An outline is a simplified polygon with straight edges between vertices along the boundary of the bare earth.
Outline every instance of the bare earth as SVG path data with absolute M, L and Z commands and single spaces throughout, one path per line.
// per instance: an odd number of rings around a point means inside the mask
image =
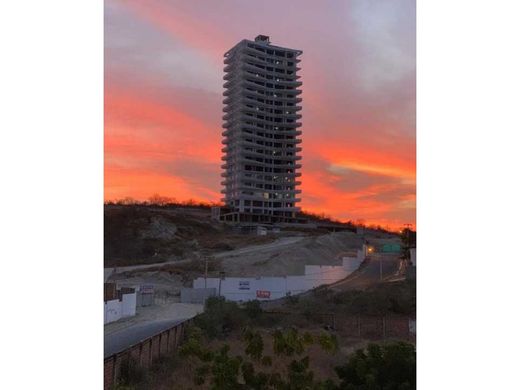
M 255 244 L 228 251 L 222 251 L 208 252 L 212 266 L 208 272 L 208 276 L 218 276 L 219 272 L 224 271 L 227 276 L 246 276 L 250 277 L 295 275 L 304 274 L 304 265 L 340 265 L 344 256 L 353 255 L 362 247 L 365 237 L 372 243 L 398 242 L 398 238 L 382 238 L 375 236 L 361 236 L 354 233 L 345 231 L 318 235 L 306 235 L 299 232 L 289 232 L 266 243 Z M 143 284 L 151 284 L 155 286 L 156 296 L 167 301 L 179 295 L 181 287 L 191 287 L 191 277 L 202 276 L 203 272 L 195 270 L 189 277 L 186 272 L 173 272 L 166 268 L 160 269 L 166 265 L 190 264 L 191 257 L 173 262 L 155 264 L 120 267 L 115 268 L 110 280 L 117 281 L 118 285 L 131 287 Z
M 279 276 L 304 274 L 304 265 L 340 265 L 344 256 L 353 255 L 362 247 L 365 237 L 372 243 L 395 242 L 396 238 L 383 238 L 376 236 L 364 237 L 351 232 L 341 232 L 321 234 L 296 232 L 288 232 L 262 240 L 253 240 L 246 236 L 249 245 L 242 245 L 226 251 L 218 250 L 205 252 L 213 264 L 208 276 L 216 276 L 221 270 L 228 276 Z M 136 333 L 141 337 L 149 337 L 161 327 L 170 326 L 177 321 L 193 317 L 204 310 L 202 305 L 186 304 L 179 303 L 180 288 L 191 287 L 192 278 L 204 274 L 194 265 L 193 271 L 189 268 L 193 260 L 200 260 L 200 255 L 195 252 L 192 256 L 166 263 L 142 265 L 137 264 L 132 266 L 107 269 L 108 280 L 117 282 L 119 286 L 135 287 L 145 284 L 153 285 L 155 292 L 155 305 L 138 308 L 136 316 L 105 325 L 104 329 L 106 353 L 110 353 L 119 348 L 126 347 L 135 342 Z M 358 280 L 364 282 L 378 280 L 380 265 L 371 262 L 362 271 L 355 273 L 363 276 Z M 395 259 L 386 259 L 383 263 L 383 271 L 385 278 L 394 272 Z M 339 284 L 335 288 L 352 288 L 360 282 L 352 280 L 343 285 Z M 186 268 L 174 267 L 182 264 Z

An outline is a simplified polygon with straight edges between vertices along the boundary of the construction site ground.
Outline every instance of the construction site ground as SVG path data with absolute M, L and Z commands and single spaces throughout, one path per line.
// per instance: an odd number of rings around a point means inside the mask
M 208 276 L 218 276 L 223 272 L 228 276 L 240 276 L 249 277 L 299 275 L 303 274 L 305 265 L 341 265 L 343 256 L 354 256 L 366 240 L 373 245 L 399 242 L 398 236 L 378 233 L 357 234 L 349 231 L 329 232 L 317 229 L 287 229 L 264 236 L 237 234 L 228 226 L 210 219 L 207 212 L 179 210 L 123 209 L 116 207 L 105 212 L 105 223 L 110 228 L 105 230 L 105 239 L 110 242 L 111 250 L 105 253 L 105 275 L 110 275 L 106 281 L 117 282 L 118 286 L 136 287 L 143 285 L 153 285 L 155 293 L 155 305 L 138 308 L 136 316 L 105 325 L 105 339 L 119 342 L 131 334 L 148 334 L 158 327 L 180 320 L 193 317 L 202 310 L 202 305 L 179 304 L 180 288 L 191 287 L 193 279 L 204 275 L 207 260 Z M 381 263 L 385 279 L 393 275 L 398 268 L 398 258 L 386 257 L 379 262 L 374 258 L 344 281 L 336 284 L 334 289 L 357 288 L 378 281 Z M 147 254 L 143 259 L 138 259 L 141 253 Z M 152 245 L 152 251 L 146 249 L 146 245 Z M 121 257 L 128 252 L 129 259 Z M 125 251 L 117 249 L 124 247 Z

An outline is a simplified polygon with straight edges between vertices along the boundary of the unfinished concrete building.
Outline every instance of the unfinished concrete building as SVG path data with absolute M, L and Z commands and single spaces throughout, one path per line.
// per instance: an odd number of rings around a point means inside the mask
M 271 45 L 269 36 L 259 35 L 253 40 L 242 40 L 225 54 L 224 98 L 223 165 L 222 180 L 225 208 L 219 218 L 227 221 L 268 223 L 285 222 L 296 222 L 297 205 L 301 192 L 298 188 L 301 164 L 300 129 L 301 92 L 298 71 L 299 58 L 303 51 Z

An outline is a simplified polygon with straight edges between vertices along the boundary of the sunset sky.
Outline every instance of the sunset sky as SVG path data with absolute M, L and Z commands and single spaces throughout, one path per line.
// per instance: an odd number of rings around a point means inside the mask
M 311 0 L 267 0 L 259 1 L 225 0 L 213 1 L 105 0 L 105 200 L 113 200 L 129 196 L 143 201 L 155 193 L 185 201 L 190 198 L 207 201 L 220 201 L 223 54 L 241 39 L 251 39 L 260 34 L 269 35 L 273 44 L 302 50 L 301 63 L 302 99 L 302 210 L 328 214 L 342 220 L 358 220 L 395 228 L 407 223 L 415 224 L 415 184 L 416 180 L 415 127 L 415 55 L 415 2 L 411 0 Z

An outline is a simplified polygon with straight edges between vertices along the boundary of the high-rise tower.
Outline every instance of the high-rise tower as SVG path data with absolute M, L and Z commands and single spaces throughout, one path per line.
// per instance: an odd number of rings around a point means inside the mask
M 297 179 L 300 175 L 300 127 L 301 93 L 298 72 L 299 57 L 303 51 L 270 45 L 269 36 L 259 35 L 253 40 L 242 40 L 224 55 L 225 75 L 223 140 L 224 148 L 222 181 L 224 198 L 227 212 L 221 216 L 225 220 L 240 222 L 293 222 L 299 209 L 297 204 L 301 190 L 297 189 L 300 183 Z

